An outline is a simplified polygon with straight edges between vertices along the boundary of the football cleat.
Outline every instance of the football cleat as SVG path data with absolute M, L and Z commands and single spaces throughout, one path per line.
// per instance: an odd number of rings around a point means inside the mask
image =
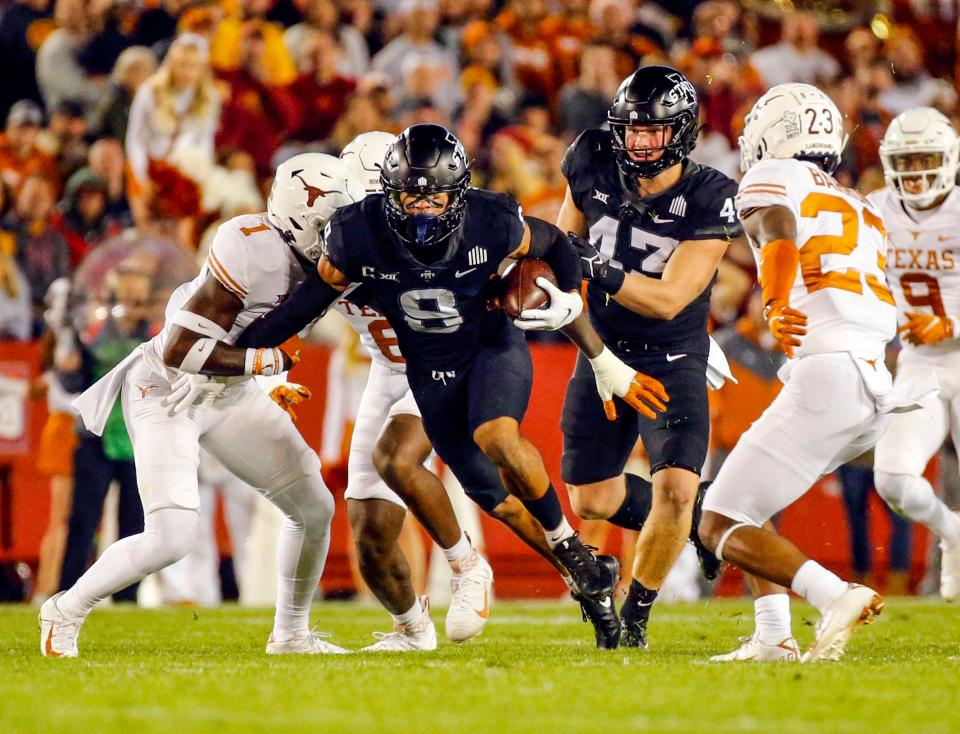
M 279 655 L 302 654 L 306 655 L 327 654 L 350 654 L 352 651 L 327 642 L 323 639 L 332 636 L 327 633 L 316 633 L 312 631 L 308 631 L 277 640 L 271 633 L 266 646 L 266 655 Z
M 698 527 L 702 514 L 702 505 L 705 494 L 712 482 L 706 481 L 700 483 L 694 503 L 690 539 L 695 547 L 702 575 L 709 581 L 716 579 L 719 574 L 722 562 L 702 543 L 698 533 Z
M 815 641 L 802 657 L 801 662 L 837 661 L 842 657 L 845 647 L 853 632 L 859 627 L 873 622 L 874 618 L 883 611 L 883 598 L 871 588 L 857 584 L 850 584 L 847 590 L 841 596 L 828 606 L 815 628 Z
M 619 561 L 613 556 L 595 556 L 593 552 L 596 548 L 582 544 L 577 533 L 555 545 L 553 551 L 555 556 L 569 573 L 575 588 L 579 594 L 591 599 L 600 599 L 612 593 L 619 579 Z
M 63 592 L 59 592 L 48 599 L 41 605 L 39 613 L 40 641 L 40 650 L 42 655 L 46 657 L 62 657 L 75 658 L 79 656 L 78 645 L 78 636 L 85 618 L 69 616 L 61 612 L 56 602 Z
M 435 650 L 437 646 L 437 636 L 434 624 L 429 615 L 429 600 L 425 597 L 420 599 L 423 607 L 423 615 L 419 620 L 407 625 L 394 624 L 394 631 L 388 633 L 376 632 L 372 634 L 380 641 L 361 649 L 361 652 L 410 652 Z
M 488 621 L 493 579 L 493 571 L 486 559 L 473 549 L 469 556 L 459 564 L 458 572 L 453 574 L 451 585 L 452 594 L 445 622 L 446 635 L 452 642 L 462 642 L 479 634 Z
M 729 653 L 712 656 L 709 660 L 713 662 L 756 662 L 779 661 L 799 661 L 800 653 L 798 645 L 794 637 L 789 637 L 775 644 L 768 644 L 761 641 L 757 632 L 752 636 L 739 638 L 742 643 L 740 647 Z
M 647 629 L 651 604 L 644 606 L 636 604 L 624 604 L 620 612 L 622 627 L 622 633 L 619 646 L 644 649 L 648 647 L 647 640 Z
M 954 546 L 947 546 L 941 540 L 941 567 L 940 592 L 943 599 L 949 602 L 960 601 L 960 545 Z
M 574 591 L 570 594 L 580 605 L 584 622 L 590 622 L 594 628 L 597 649 L 616 649 L 620 643 L 622 627 L 611 593 L 598 599 L 591 599 Z

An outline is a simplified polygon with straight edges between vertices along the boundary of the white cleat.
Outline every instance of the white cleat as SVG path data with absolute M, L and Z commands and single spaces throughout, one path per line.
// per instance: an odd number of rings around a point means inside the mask
M 271 633 L 266 646 L 266 655 L 315 655 L 338 654 L 350 654 L 352 651 L 328 642 L 323 639 L 332 635 L 325 633 L 315 633 L 311 631 L 302 633 L 276 641 Z
M 848 590 L 828 607 L 815 627 L 815 642 L 801 658 L 801 662 L 838 661 L 842 657 L 845 647 L 853 632 L 859 627 L 873 622 L 875 617 L 883 611 L 883 598 L 871 588 L 857 584 L 850 584 Z
M 433 622 L 429 615 L 429 601 L 426 597 L 422 597 L 423 615 L 420 620 L 408 625 L 394 625 L 394 631 L 389 633 L 378 632 L 372 633 L 380 641 L 361 649 L 361 652 L 411 652 L 436 650 L 438 644 L 436 630 Z
M 789 637 L 775 644 L 768 644 L 761 641 L 755 632 L 753 636 L 740 638 L 742 645 L 731 653 L 716 655 L 710 658 L 710 662 L 774 662 L 797 661 L 801 657 L 797 642 L 793 637 Z
M 468 558 L 461 563 L 459 573 L 454 573 L 451 582 L 452 595 L 445 622 L 446 635 L 452 642 L 463 642 L 479 634 L 488 621 L 493 577 L 493 571 L 486 559 L 474 549 Z
M 39 613 L 40 639 L 40 651 L 44 657 L 60 657 L 75 658 L 79 656 L 78 645 L 78 636 L 85 618 L 69 616 L 60 611 L 56 602 L 63 592 L 60 592 L 48 599 L 41 605 Z
M 940 591 L 942 598 L 946 601 L 951 602 L 960 601 L 960 545 L 954 546 L 947 546 L 941 540 L 941 568 Z

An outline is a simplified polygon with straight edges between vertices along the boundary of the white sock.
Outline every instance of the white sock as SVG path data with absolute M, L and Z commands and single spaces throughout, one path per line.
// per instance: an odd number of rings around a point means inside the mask
M 814 561 L 808 560 L 800 568 L 795 575 L 791 583 L 792 590 L 822 612 L 834 601 L 847 591 L 849 584 Z
M 564 516 L 559 526 L 551 530 L 545 530 L 544 533 L 549 546 L 552 548 L 556 547 L 558 544 L 574 535 L 574 531 Z
M 273 636 L 276 641 L 308 632 L 310 606 L 317 590 L 324 567 L 330 542 L 330 525 L 333 514 L 334 500 L 317 474 L 298 481 L 277 495 L 269 498 L 286 516 L 282 527 L 277 550 L 278 588 Z
M 199 515 L 197 511 L 179 508 L 164 508 L 145 515 L 143 533 L 124 538 L 110 545 L 95 563 L 77 580 L 76 584 L 57 599 L 57 607 L 66 615 L 85 617 L 97 603 L 114 593 L 177 561 L 190 550 L 196 537 Z
M 754 602 L 756 631 L 761 642 L 771 645 L 775 645 L 792 636 L 789 594 L 775 593 L 756 598 Z
M 405 613 L 398 615 L 391 615 L 391 616 L 396 624 L 402 626 L 407 626 L 415 622 L 421 618 L 423 614 L 423 609 L 419 599 L 415 598 L 413 606 Z
M 447 561 L 452 565 L 457 564 L 465 560 L 472 553 L 473 549 L 469 539 L 464 531 L 459 539 L 451 548 L 441 549 Z

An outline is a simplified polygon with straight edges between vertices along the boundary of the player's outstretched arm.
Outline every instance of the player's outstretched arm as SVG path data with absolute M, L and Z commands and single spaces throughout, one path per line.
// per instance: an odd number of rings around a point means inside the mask
M 796 278 L 799 262 L 799 250 L 796 244 L 797 229 L 795 215 L 787 207 L 775 205 L 753 209 L 743 213 L 742 220 L 747 234 L 760 250 L 760 261 L 759 274 L 762 290 L 763 313 L 771 332 L 783 350 L 789 357 L 793 356 L 794 348 L 801 345 L 801 337 L 806 334 L 807 318 L 805 314 L 790 307 L 790 293 Z
M 226 344 L 224 340 L 243 306 L 242 301 L 233 293 L 229 291 L 213 276 L 208 276 L 201 286 L 173 317 L 171 332 L 164 349 L 163 358 L 166 365 L 188 373 L 221 376 L 233 376 L 249 374 L 272 375 L 289 369 L 293 362 L 292 358 L 278 349 L 244 349 Z
M 311 271 L 306 280 L 295 289 L 280 306 L 253 322 L 237 339 L 237 345 L 249 347 L 277 347 L 300 332 L 316 319 L 324 314 L 329 306 L 335 301 L 350 284 L 348 279 L 323 256 L 315 271 Z

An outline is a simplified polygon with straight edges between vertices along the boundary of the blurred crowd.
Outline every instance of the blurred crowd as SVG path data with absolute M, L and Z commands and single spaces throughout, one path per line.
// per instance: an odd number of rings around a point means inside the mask
M 738 177 L 737 141 L 745 112 L 769 86 L 790 81 L 813 83 L 828 91 L 844 114 L 850 139 L 838 179 L 865 192 L 884 185 L 876 148 L 893 116 L 918 104 L 935 106 L 960 124 L 956 82 L 958 5 L 944 0 L 825 1 L 733 0 L 9 0 L 0 2 L 0 123 L 0 340 L 48 339 L 45 365 L 63 373 L 64 342 L 105 370 L 121 352 L 101 361 L 96 349 L 62 334 L 64 283 L 106 243 L 122 237 L 171 243 L 199 265 L 218 222 L 243 213 L 262 211 L 275 165 L 294 154 L 310 150 L 336 154 L 357 134 L 373 130 L 397 132 L 414 123 L 433 122 L 453 128 L 474 160 L 474 184 L 514 195 L 529 214 L 555 221 L 566 190 L 560 166 L 565 149 L 584 128 L 600 126 L 620 81 L 640 65 L 669 64 L 683 71 L 699 90 L 703 128 L 693 158 Z M 750 300 L 754 261 L 745 249 L 731 248 L 714 293 L 713 321 L 747 382 L 766 396 L 762 401 L 727 397 L 728 405 L 752 405 L 758 414 L 776 391 L 774 350 Z M 122 314 L 145 306 L 135 287 L 146 273 L 142 262 L 124 261 L 107 280 L 118 316 L 114 335 L 135 344 L 157 330 L 159 317 L 125 328 Z M 130 456 L 97 446 L 93 484 L 97 494 L 128 469 Z M 720 453 L 756 415 L 718 410 L 714 439 Z M 71 418 L 50 431 L 50 444 L 62 444 L 62 467 L 50 467 L 51 476 L 69 479 Z M 63 489 L 59 513 L 55 495 L 52 526 L 70 516 L 69 491 Z M 48 398 L 52 415 L 68 411 L 55 394 Z M 80 555 L 85 554 L 91 528 L 80 533 Z
M 827 88 L 845 114 L 851 140 L 840 177 L 865 190 L 881 185 L 876 146 L 891 116 L 913 105 L 930 104 L 955 117 L 956 4 L 931 0 L 848 2 L 800 2 L 693 0 L 15 0 L 0 6 L 0 119 L 5 120 L 0 155 L 0 338 L 28 339 L 39 335 L 44 296 L 51 282 L 70 274 L 98 243 L 126 228 L 162 235 L 200 253 L 216 222 L 241 213 L 262 210 L 271 171 L 280 160 L 307 149 L 336 153 L 356 134 L 375 129 L 398 132 L 413 122 L 437 122 L 454 128 L 475 160 L 475 184 L 512 193 L 529 213 L 553 220 L 562 200 L 565 183 L 559 167 L 565 148 L 582 128 L 600 125 L 619 81 L 639 65 L 665 62 L 683 70 L 700 90 L 704 126 L 694 158 L 736 175 L 736 143 L 744 113 L 767 86 L 788 81 L 810 82 Z

